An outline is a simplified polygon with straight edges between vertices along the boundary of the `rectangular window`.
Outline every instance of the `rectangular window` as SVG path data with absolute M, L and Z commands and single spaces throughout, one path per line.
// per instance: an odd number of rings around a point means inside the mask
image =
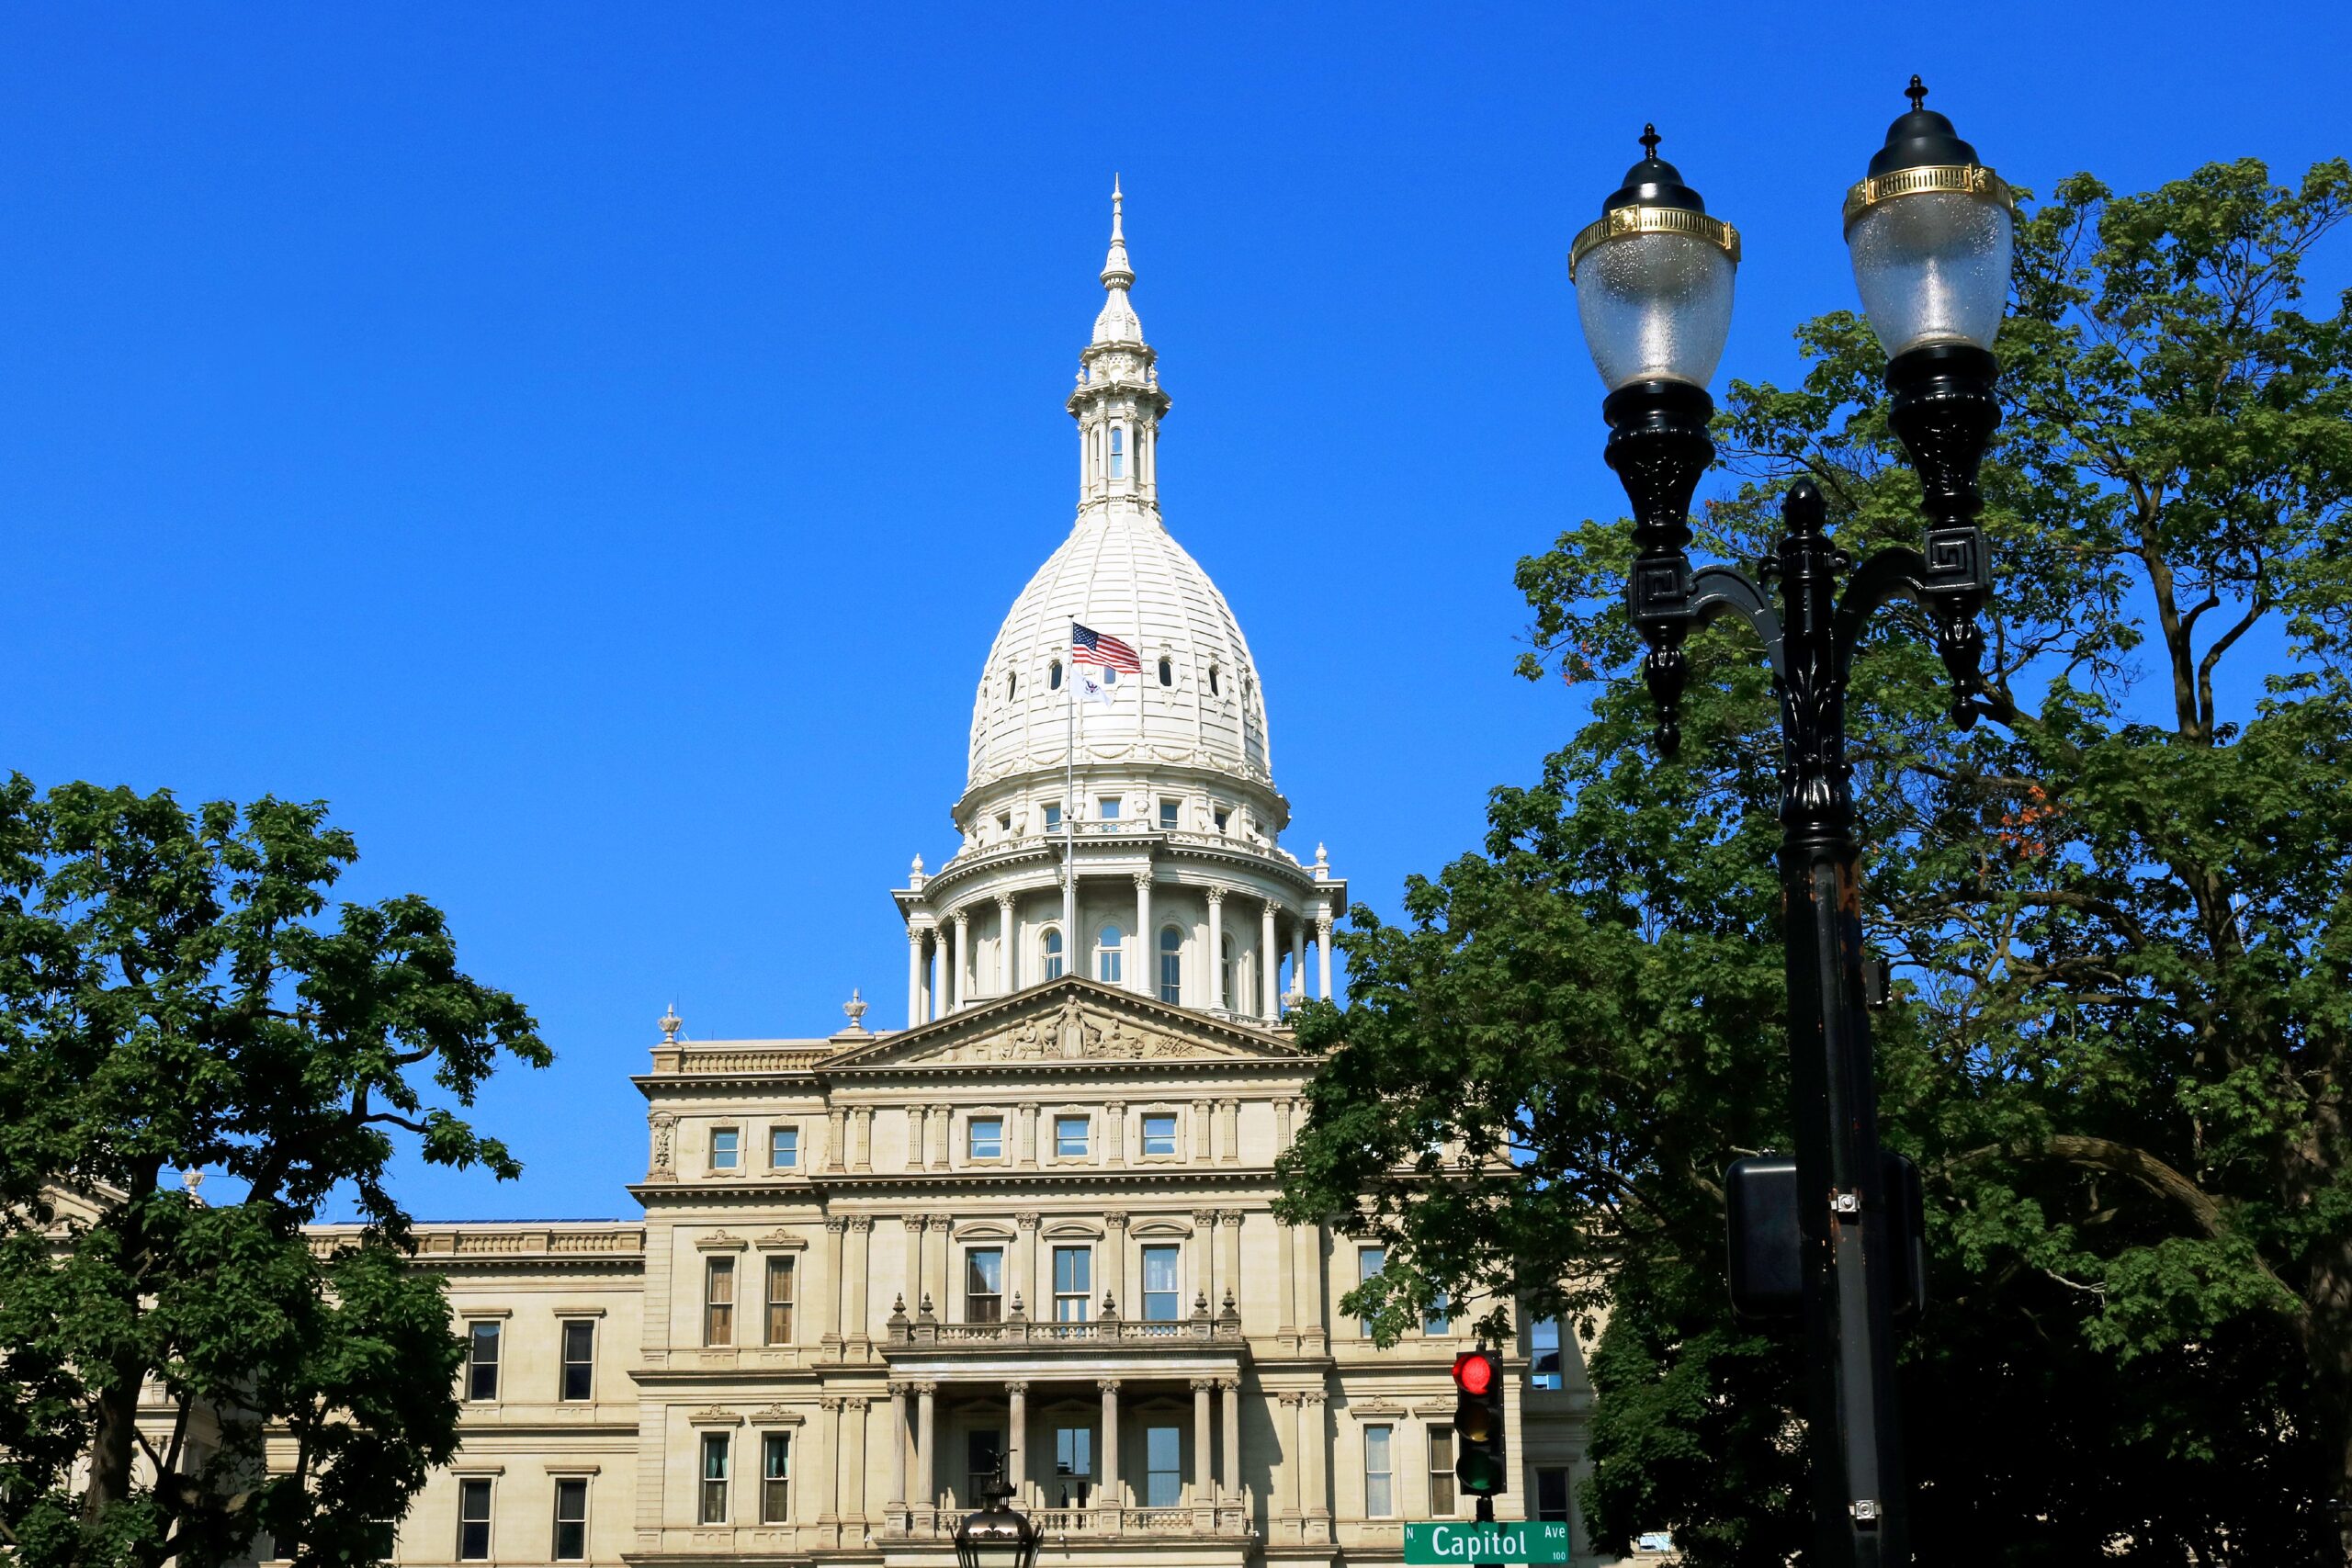
M 1365 1426 L 1363 1429 L 1365 1508 L 1366 1517 L 1389 1517 L 1395 1515 L 1394 1478 L 1392 1458 L 1392 1427 L 1383 1424 Z
M 1179 1248 L 1173 1246 L 1147 1246 L 1142 1249 L 1144 1320 L 1149 1322 L 1174 1322 L 1180 1318 L 1181 1299 L 1178 1280 Z
M 1424 1312 L 1423 1330 L 1425 1337 L 1445 1337 L 1451 1334 L 1450 1299 L 1446 1292 L 1441 1292 L 1435 1293 Z
M 1536 1471 L 1536 1518 L 1540 1521 L 1566 1523 L 1569 1518 L 1569 1472 L 1565 1469 L 1546 1468 Z
M 773 1169 L 786 1169 L 797 1168 L 798 1131 L 797 1126 L 773 1126 L 770 1131 L 770 1165 Z
M 1560 1324 L 1555 1317 L 1534 1320 L 1530 1328 L 1531 1355 L 1530 1385 L 1532 1389 L 1557 1391 L 1563 1387 L 1562 1376 Z
M 965 1321 L 971 1323 L 997 1323 L 1002 1320 L 1002 1280 L 1003 1250 L 996 1247 L 974 1247 L 967 1249 L 967 1285 Z
M 710 1167 L 713 1171 L 739 1169 L 740 1149 L 740 1130 L 731 1127 L 714 1129 L 711 1134 Z
M 595 1325 L 591 1319 L 570 1319 L 561 1323 L 560 1399 L 567 1401 L 585 1401 L 593 1398 Z
M 1120 818 L 1121 808 L 1121 800 L 1117 797 L 1102 797 L 1098 800 L 1098 816 L 1101 820 L 1108 821 L 1116 820 Z
M 1159 803 L 1159 825 L 1162 830 L 1175 830 L 1180 826 L 1180 801 L 1163 798 Z
M 701 1475 L 698 1515 L 699 1522 L 705 1525 L 727 1524 L 729 1517 L 729 1491 L 730 1459 L 730 1435 L 723 1433 L 705 1433 L 701 1441 Z
M 765 1343 L 775 1346 L 792 1344 L 796 1275 L 795 1260 L 788 1257 L 772 1257 L 767 1259 L 765 1270 Z
M 1080 1323 L 1089 1321 L 1091 1295 L 1091 1248 L 1084 1247 L 1056 1247 L 1053 1250 L 1054 1320 L 1062 1323 Z
M 975 1159 L 1000 1159 L 1003 1157 L 1003 1120 L 1000 1117 L 974 1117 L 967 1123 L 967 1143 L 968 1157 Z
M 769 1433 L 763 1436 L 761 1510 L 762 1523 L 781 1524 L 787 1522 L 790 1438 L 788 1434 Z
M 1172 1507 L 1182 1504 L 1182 1428 L 1172 1426 L 1147 1427 L 1147 1469 L 1146 1506 Z
M 1431 1426 L 1428 1429 L 1430 1508 L 1433 1516 L 1441 1517 L 1452 1516 L 1457 1511 L 1454 1466 L 1455 1461 L 1453 1428 L 1446 1426 Z
M 1055 1429 L 1056 1469 L 1055 1478 L 1057 1499 L 1053 1506 L 1059 1507 L 1085 1507 L 1091 1492 L 1092 1432 L 1088 1427 L 1064 1427 Z
M 1359 1247 L 1359 1284 L 1368 1281 L 1384 1270 L 1385 1258 L 1385 1247 Z M 1373 1335 L 1373 1324 L 1370 1318 L 1363 1318 L 1359 1321 L 1360 1337 L 1370 1338 Z
M 1177 1152 L 1176 1139 L 1177 1118 L 1173 1112 L 1150 1112 L 1142 1117 L 1142 1154 L 1148 1156 L 1173 1156 Z
M 704 1341 L 707 1347 L 732 1346 L 735 1300 L 735 1259 L 718 1256 L 707 1260 L 706 1275 L 706 1315 Z
M 967 1488 L 963 1500 L 967 1506 L 978 1506 L 983 1490 L 1004 1468 L 1002 1439 L 1000 1431 L 991 1428 L 970 1430 L 967 1437 Z
M 555 1484 L 552 1556 L 555 1561 L 582 1561 L 586 1558 L 585 1540 L 588 1481 L 582 1478 L 558 1478 Z
M 493 1321 L 476 1321 L 469 1325 L 467 1398 L 476 1401 L 495 1401 L 498 1397 L 502 1325 Z
M 1057 1115 L 1054 1124 L 1054 1153 L 1059 1158 L 1082 1158 L 1088 1156 L 1090 1145 L 1091 1119 L 1083 1114 L 1069 1115 Z
M 1059 831 L 1062 826 L 1062 808 L 1059 804 L 1047 804 L 1043 807 L 1043 820 L 1045 829 L 1048 832 Z
M 459 1520 L 457 1555 L 460 1561 L 486 1561 L 490 1557 L 492 1521 L 492 1480 L 485 1478 L 465 1478 L 459 1483 Z

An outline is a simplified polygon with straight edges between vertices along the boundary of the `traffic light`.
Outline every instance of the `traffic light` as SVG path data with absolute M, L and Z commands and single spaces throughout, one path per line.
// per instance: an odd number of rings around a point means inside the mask
M 1473 1496 L 1490 1496 L 1507 1491 L 1504 1385 L 1500 1357 L 1494 1351 L 1481 1348 L 1458 1354 L 1451 1371 L 1459 1393 L 1453 1421 L 1456 1442 L 1455 1475 L 1461 1492 Z

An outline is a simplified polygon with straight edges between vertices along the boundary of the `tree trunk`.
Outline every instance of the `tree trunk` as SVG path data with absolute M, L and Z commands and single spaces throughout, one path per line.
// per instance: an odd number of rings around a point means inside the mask
M 119 1358 L 114 1364 L 115 1384 L 97 1397 L 89 1480 L 85 1495 L 83 1515 L 85 1524 L 95 1524 L 107 1506 L 127 1497 L 131 1490 L 137 1446 L 136 1422 L 145 1368 Z

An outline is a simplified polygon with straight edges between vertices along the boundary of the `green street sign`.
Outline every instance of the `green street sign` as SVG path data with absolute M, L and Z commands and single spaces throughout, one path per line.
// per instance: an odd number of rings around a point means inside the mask
M 1428 1521 L 1404 1525 L 1404 1562 L 1410 1568 L 1444 1568 L 1448 1565 L 1498 1564 L 1566 1564 L 1569 1557 L 1568 1526 L 1564 1522 L 1509 1521 L 1499 1522 Z

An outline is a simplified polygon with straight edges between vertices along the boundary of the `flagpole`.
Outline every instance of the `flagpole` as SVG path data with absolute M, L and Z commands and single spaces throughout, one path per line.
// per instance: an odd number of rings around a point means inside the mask
M 1065 840 L 1064 907 L 1063 932 L 1066 976 L 1078 973 L 1074 849 L 1075 801 L 1074 775 L 1078 666 L 1070 656 L 1076 646 L 1075 626 L 1065 650 L 1067 675 L 1064 683 L 1068 704 L 1066 731 L 1066 788 L 1062 814 Z

